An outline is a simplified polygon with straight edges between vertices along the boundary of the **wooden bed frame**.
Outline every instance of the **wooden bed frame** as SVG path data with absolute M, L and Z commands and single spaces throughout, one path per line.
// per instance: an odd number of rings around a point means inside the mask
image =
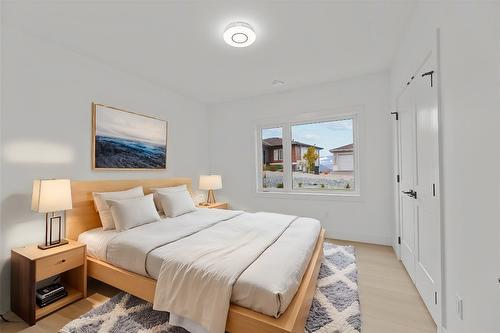
M 243 307 L 231 304 L 228 315 L 226 326 L 226 331 L 232 333 L 303 333 L 305 325 L 314 294 L 323 252 L 324 230 L 321 230 L 311 259 L 298 290 L 287 310 L 278 318 L 271 317 Z M 170 178 L 168 179 L 76 181 L 71 182 L 73 209 L 67 212 L 66 221 L 66 237 L 75 241 L 82 232 L 101 226 L 99 216 L 94 206 L 92 192 L 122 191 L 137 186 L 143 186 L 145 194 L 151 193 L 151 188 L 176 186 L 186 184 L 191 192 L 191 178 Z M 91 257 L 87 257 L 87 275 L 147 301 L 153 302 L 156 284 L 156 280 L 128 271 Z

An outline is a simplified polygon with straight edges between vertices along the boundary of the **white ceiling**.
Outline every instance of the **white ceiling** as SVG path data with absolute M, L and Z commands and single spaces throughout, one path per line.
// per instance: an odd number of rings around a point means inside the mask
M 361 2 L 269 1 L 203 1 L 155 2 L 138 0 L 131 2 L 112 1 L 102 2 L 20 2 L 4 5 L 4 20 L 54 42 L 71 48 L 117 68 L 204 103 L 211 104 L 290 89 L 378 71 L 389 68 L 401 35 L 414 8 L 414 1 L 365 1 Z M 226 24 L 236 20 L 243 20 L 253 25 L 257 34 L 257 41 L 249 48 L 232 48 L 223 42 L 222 33 Z M 285 81 L 286 85 L 278 87 L 271 85 L 274 79 Z

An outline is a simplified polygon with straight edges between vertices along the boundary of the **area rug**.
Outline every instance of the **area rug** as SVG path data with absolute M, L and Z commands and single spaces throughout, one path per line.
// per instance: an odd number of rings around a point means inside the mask
M 357 271 L 354 248 L 350 246 L 339 246 L 324 242 L 324 258 L 321 265 L 315 294 L 305 329 L 305 333 L 361 333 L 361 323 L 357 279 Z M 154 311 L 151 304 L 129 294 L 121 292 L 113 297 L 105 303 L 69 323 L 61 329 L 59 333 L 190 333 L 182 328 L 168 325 L 169 316 L 167 312 Z

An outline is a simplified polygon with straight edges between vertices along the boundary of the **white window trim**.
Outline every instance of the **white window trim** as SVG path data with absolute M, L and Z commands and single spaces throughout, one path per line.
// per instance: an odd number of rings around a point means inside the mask
M 280 121 L 264 120 L 257 125 L 256 130 L 256 165 L 257 169 L 256 176 L 256 194 L 268 197 L 280 197 L 284 195 L 297 198 L 326 197 L 361 197 L 359 154 L 360 149 L 359 144 L 359 127 L 360 119 L 359 106 L 350 112 L 340 114 L 326 111 L 300 114 L 294 117 L 290 117 L 288 121 Z M 346 119 L 353 119 L 354 169 L 354 173 L 355 189 L 352 191 L 312 190 L 306 190 L 292 189 L 292 178 L 291 145 L 286 143 L 291 142 L 291 126 L 319 122 L 337 121 Z M 274 188 L 270 189 L 264 189 L 262 185 L 263 168 L 262 153 L 262 130 L 265 129 L 277 128 L 282 127 L 283 155 L 283 189 Z

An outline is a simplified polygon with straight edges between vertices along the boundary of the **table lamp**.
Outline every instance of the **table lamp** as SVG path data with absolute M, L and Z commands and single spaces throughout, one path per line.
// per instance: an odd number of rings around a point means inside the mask
M 214 190 L 221 189 L 222 187 L 222 180 L 220 175 L 200 175 L 199 182 L 199 188 L 202 190 L 208 190 L 207 198 L 207 202 L 200 204 L 206 206 L 216 203 L 215 195 L 214 194 Z
M 32 203 L 32 210 L 37 212 L 46 214 L 45 221 L 45 243 L 38 245 L 38 248 L 45 250 L 54 247 L 66 244 L 69 242 L 65 239 L 61 239 L 61 235 L 62 215 L 56 215 L 56 212 L 68 210 L 72 208 L 71 186 L 69 179 L 40 179 L 33 182 Z M 56 220 L 58 223 L 58 235 L 56 239 L 53 239 L 53 227 Z

